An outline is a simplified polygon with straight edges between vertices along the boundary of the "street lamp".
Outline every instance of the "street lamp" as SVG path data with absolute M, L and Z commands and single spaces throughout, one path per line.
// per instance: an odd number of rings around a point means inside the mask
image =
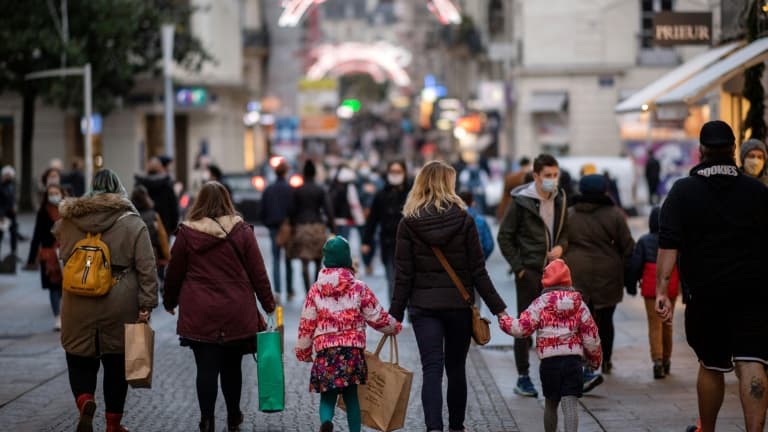
M 162 37 L 163 70 L 164 78 L 164 109 L 165 131 L 165 155 L 172 158 L 174 157 L 174 143 L 175 139 L 174 128 L 174 105 L 172 78 L 173 55 L 174 33 L 175 28 L 173 24 L 163 24 L 161 29 Z
M 84 92 L 83 96 L 84 100 L 85 122 L 85 174 L 87 191 L 91 191 L 91 181 L 93 177 L 93 156 L 92 133 L 92 81 L 91 64 L 87 63 L 82 67 L 53 69 L 31 73 L 25 76 L 25 80 L 30 80 L 69 76 L 78 76 L 82 75 L 84 80 Z

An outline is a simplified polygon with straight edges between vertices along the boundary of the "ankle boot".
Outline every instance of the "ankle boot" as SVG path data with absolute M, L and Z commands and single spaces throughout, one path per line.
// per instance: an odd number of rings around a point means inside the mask
M 106 421 L 106 432 L 130 432 L 125 427 L 120 424 L 123 414 L 121 413 L 105 413 Z
M 231 432 L 239 431 L 240 426 L 244 421 L 244 416 L 242 412 L 238 410 L 234 415 L 228 415 L 227 419 L 228 431 Z
M 202 418 L 199 424 L 199 426 L 200 432 L 215 432 L 215 418 L 211 417 L 212 418 Z
M 96 408 L 96 406 L 93 394 L 82 394 L 77 397 L 76 402 L 78 410 L 80 415 L 77 427 L 76 432 L 93 432 L 93 428 L 92 423 Z

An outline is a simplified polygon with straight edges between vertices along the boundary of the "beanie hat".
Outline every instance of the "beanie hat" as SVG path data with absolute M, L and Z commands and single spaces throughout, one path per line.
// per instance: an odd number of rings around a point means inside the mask
M 582 194 L 605 194 L 607 191 L 607 183 L 604 175 L 597 174 L 593 174 L 591 175 L 587 175 L 581 178 L 579 182 L 579 189 Z
M 556 259 L 545 267 L 542 279 L 542 285 L 544 288 L 553 287 L 571 287 L 572 283 L 570 270 L 566 263 L 561 259 Z
M 753 150 L 759 150 L 763 153 L 764 157 L 768 159 L 768 150 L 765 143 L 763 141 L 756 139 L 752 138 L 741 144 L 740 149 L 740 160 L 743 165 L 745 158 L 749 152 Z
M 703 126 L 700 133 L 700 142 L 703 146 L 716 148 L 734 146 L 735 144 L 735 136 L 730 126 L 726 123 L 720 120 L 706 122 Z
M 326 241 L 323 247 L 323 263 L 326 268 L 352 268 L 352 261 L 349 243 L 343 236 L 335 236 Z

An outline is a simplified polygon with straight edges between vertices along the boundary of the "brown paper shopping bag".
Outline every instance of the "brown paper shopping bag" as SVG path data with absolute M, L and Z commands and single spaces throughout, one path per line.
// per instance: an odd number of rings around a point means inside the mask
M 134 388 L 151 388 L 152 380 L 154 345 L 154 332 L 151 328 L 148 323 L 137 323 L 135 324 L 125 324 L 125 367 L 126 381 Z
M 358 387 L 358 394 L 360 403 L 363 425 L 376 430 L 384 432 L 395 431 L 404 427 L 413 376 L 413 373 L 399 366 L 399 356 L 396 337 L 391 335 L 384 335 L 379 343 L 374 353 L 366 352 L 365 357 L 368 370 L 367 383 Z M 381 350 L 388 339 L 390 340 L 390 362 L 384 361 L 380 358 Z M 341 397 L 339 406 L 345 410 Z

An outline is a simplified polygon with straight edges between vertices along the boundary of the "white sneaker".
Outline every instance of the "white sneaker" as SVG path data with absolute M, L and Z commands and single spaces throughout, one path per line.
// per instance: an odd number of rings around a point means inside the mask
M 55 316 L 54 325 L 54 331 L 60 331 L 61 329 L 61 316 L 59 315 L 57 316 Z

